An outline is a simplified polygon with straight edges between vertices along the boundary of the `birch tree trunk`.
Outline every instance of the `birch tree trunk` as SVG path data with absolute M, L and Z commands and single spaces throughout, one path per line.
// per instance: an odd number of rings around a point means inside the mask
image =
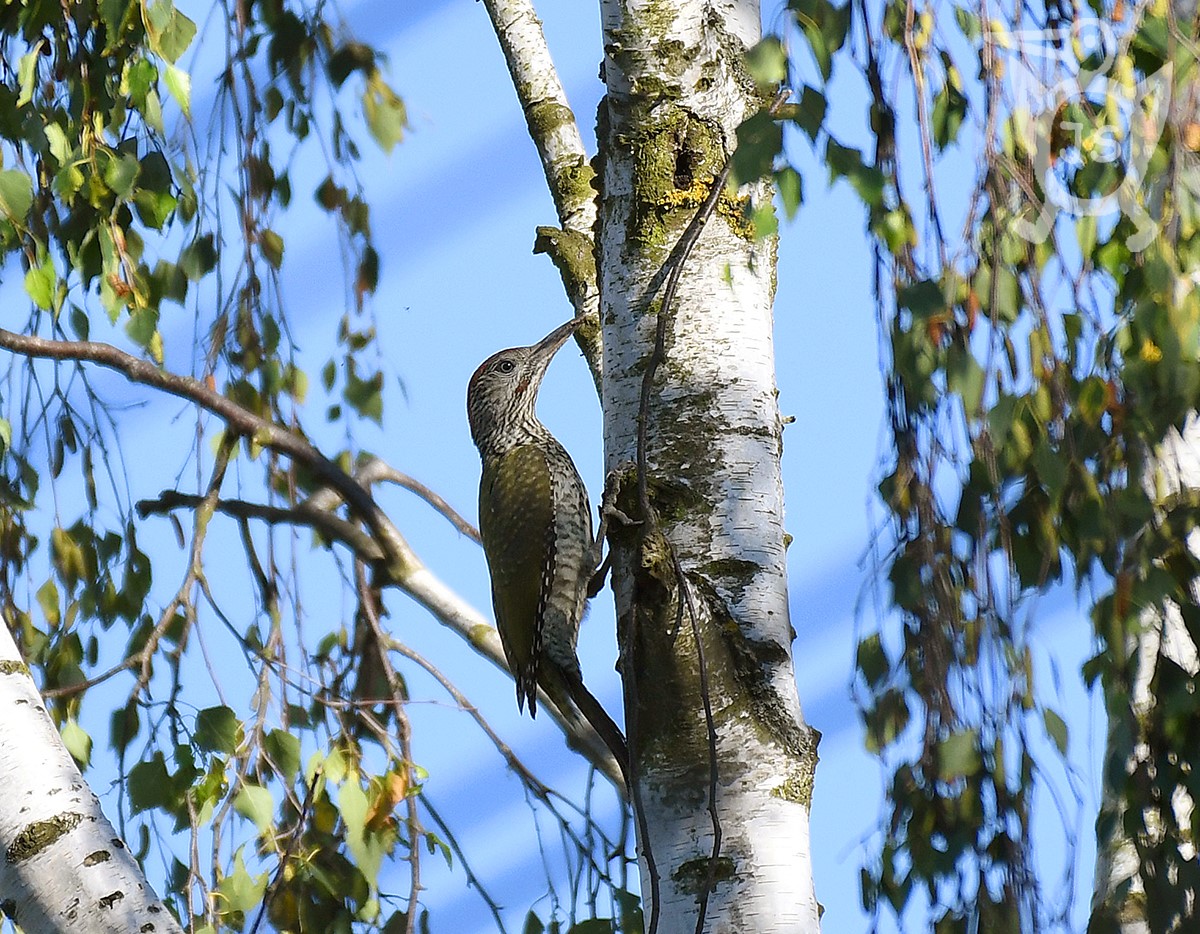
M 1144 722 L 1152 706 L 1163 701 L 1154 692 L 1155 675 L 1162 664 L 1175 666 L 1193 680 L 1200 671 L 1197 647 L 1178 603 L 1169 600 L 1142 613 L 1142 630 L 1131 649 L 1136 657 L 1130 703 L 1115 711 L 1110 705 L 1101 794 L 1101 811 L 1097 826 L 1097 852 L 1090 931 L 1150 934 L 1153 916 L 1137 847 L 1126 831 L 1128 803 L 1115 783 L 1146 763 L 1149 752 L 1144 736 Z M 1200 494 L 1200 417 L 1191 411 L 1182 432 L 1171 431 L 1150 459 L 1142 484 L 1157 505 Z M 1185 186 L 1193 192 L 1200 188 L 1200 164 L 1179 144 L 1172 152 L 1172 169 L 1147 182 L 1154 195 L 1146 199 L 1147 204 L 1160 204 L 1169 186 Z M 1200 84 L 1186 78 L 1174 87 L 1167 120 L 1177 141 L 1200 114 Z M 1198 26 L 1196 0 L 1172 0 L 1173 27 L 1194 41 Z M 1194 800 L 1179 786 L 1167 804 L 1180 827 L 1190 826 Z M 1200 558 L 1200 529 L 1192 528 L 1185 544 L 1192 555 Z M 1198 272 L 1193 268 L 1190 278 L 1177 283 L 1176 300 L 1182 304 L 1184 289 L 1194 289 Z M 1196 905 L 1189 901 L 1188 920 L 1177 918 L 1178 930 L 1190 930 L 1196 916 Z M 1195 861 L 1195 840 L 1182 844 L 1179 856 L 1188 861 Z M 1176 223 L 1164 225 L 1157 235 L 1178 239 L 1181 233 Z M 1191 586 L 1192 607 L 1200 603 L 1200 580 Z M 1147 831 L 1154 834 L 1154 815 L 1146 815 Z
M 705 912 L 705 932 L 809 932 L 819 930 L 819 909 L 812 884 L 809 819 L 818 736 L 804 724 L 792 666 L 780 465 L 782 427 L 776 401 L 772 333 L 776 241 L 756 241 L 743 216 L 746 198 L 768 200 L 770 188 L 758 185 L 742 199 L 723 194 L 683 271 L 647 410 L 647 484 L 656 521 L 614 531 L 614 574 L 626 709 L 642 824 L 642 889 L 651 931 L 692 932 Z M 744 52 L 760 38 L 758 2 L 601 0 L 607 96 L 598 113 L 602 187 L 597 249 L 603 334 L 603 408 L 607 467 L 628 478 L 627 463 L 636 459 L 642 381 L 653 351 L 665 269 L 673 249 L 733 149 L 737 124 L 764 105 L 743 65 Z M 637 516 L 627 482 L 622 489 L 622 507 Z
M 1123 763 L 1125 771 L 1132 771 L 1148 750 L 1139 736 L 1139 723 L 1158 700 L 1151 689 L 1158 666 L 1165 660 L 1194 678 L 1200 671 L 1197 649 L 1177 604 L 1168 600 L 1165 605 L 1142 613 L 1143 631 L 1133 647 L 1136 654 L 1136 671 L 1130 710 L 1111 712 L 1102 787 L 1101 826 L 1112 829 L 1099 834 L 1092 909 L 1094 930 L 1118 930 L 1123 934 L 1147 934 L 1150 930 L 1146 901 L 1147 895 L 1135 843 L 1124 833 L 1126 801 L 1112 780 L 1125 773 L 1116 771 L 1116 763 Z M 1181 434 L 1173 431 L 1155 453 L 1145 484 L 1150 495 L 1159 503 L 1200 490 L 1200 421 L 1193 412 Z M 1183 788 L 1178 788 L 1170 803 L 1179 824 L 1188 827 L 1193 802 Z M 1192 529 L 1186 545 L 1193 555 L 1200 556 L 1200 529 Z M 1194 847 L 1181 854 L 1188 859 L 1195 859 Z M 1193 599 L 1200 599 L 1200 585 L 1193 585 Z M 1134 738 L 1133 749 L 1128 748 L 1130 737 Z
M 181 932 L 179 925 L 155 895 L 133 857 L 103 813 L 98 800 L 84 780 L 56 730 L 6 626 L 0 625 L 0 711 L 4 711 L 0 740 L 0 784 L 7 802 L 0 812 L 0 910 L 27 934 L 68 931 L 80 934 L 129 934 L 133 932 Z

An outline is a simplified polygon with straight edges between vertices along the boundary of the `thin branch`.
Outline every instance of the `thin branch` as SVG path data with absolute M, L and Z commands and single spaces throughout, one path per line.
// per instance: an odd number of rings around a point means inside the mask
M 302 436 L 256 415 L 198 380 L 161 369 L 149 361 L 135 357 L 116 347 L 102 342 L 53 340 L 15 333 L 0 327 L 0 348 L 28 357 L 56 360 L 89 361 L 121 373 L 132 381 L 194 403 L 222 419 L 235 433 L 252 438 L 259 444 L 283 454 L 308 468 L 320 480 L 334 489 L 370 527 L 396 570 L 403 572 L 411 551 L 399 532 L 365 490 Z
M 417 796 L 433 820 L 462 867 L 468 884 L 476 889 L 489 909 L 501 934 L 507 934 L 501 916 L 499 906 L 489 894 L 473 871 L 454 834 L 430 801 L 425 792 L 421 790 Z
M 239 520 L 254 519 L 270 525 L 308 526 L 332 539 L 347 545 L 360 559 L 370 562 L 380 561 L 385 557 L 376 540 L 359 526 L 327 511 L 317 508 L 309 501 L 304 501 L 293 507 L 279 507 L 233 499 L 216 501 L 215 511 Z M 155 500 L 140 500 L 135 507 L 140 517 L 165 514 L 175 510 L 198 508 L 205 498 L 192 494 L 186 494 L 166 489 Z
M 391 482 L 414 493 L 450 522 L 459 532 L 477 544 L 482 544 L 480 533 L 475 526 L 467 520 L 434 491 L 410 476 L 398 470 L 377 457 L 372 456 L 354 470 L 354 478 L 365 487 L 369 488 L 378 482 Z

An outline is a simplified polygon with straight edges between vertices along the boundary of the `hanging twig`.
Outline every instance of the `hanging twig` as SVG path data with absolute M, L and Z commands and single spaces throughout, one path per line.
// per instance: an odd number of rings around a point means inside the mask
M 256 934 L 278 890 L 278 885 L 300 837 L 308 817 L 316 785 L 322 774 L 318 768 L 314 773 L 307 787 L 306 793 L 297 820 L 295 832 L 291 834 L 287 847 L 282 855 L 274 876 L 266 891 L 265 896 L 251 928 L 249 934 Z
M 421 791 L 416 795 L 427 811 L 462 867 L 468 884 L 477 890 L 493 916 L 500 934 L 507 934 L 500 912 L 500 908 L 484 887 L 472 869 L 453 832 L 429 799 L 425 792 Z

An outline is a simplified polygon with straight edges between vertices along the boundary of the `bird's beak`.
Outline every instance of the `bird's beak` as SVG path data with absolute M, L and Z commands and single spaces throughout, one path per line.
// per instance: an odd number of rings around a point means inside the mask
M 582 320 L 579 318 L 574 318 L 554 330 L 532 347 L 533 356 L 548 365 L 549 361 L 568 339 Z

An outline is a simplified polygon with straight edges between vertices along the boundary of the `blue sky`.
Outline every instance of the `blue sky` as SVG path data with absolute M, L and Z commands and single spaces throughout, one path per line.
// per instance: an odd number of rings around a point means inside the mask
M 366 0 L 343 6 L 353 32 L 388 51 L 391 81 L 408 106 L 411 134 L 388 158 L 365 143 L 362 174 L 383 262 L 379 291 L 373 302 L 389 374 L 383 429 L 362 426 L 359 443 L 435 489 L 468 517 L 474 518 L 479 465 L 464 419 L 465 384 L 478 362 L 502 347 L 533 342 L 572 314 L 550 261 L 531 252 L 536 225 L 554 223 L 553 207 L 484 8 L 471 0 L 403 4 Z M 883 776 L 865 750 L 849 689 L 858 625 L 869 625 L 877 607 L 869 589 L 872 494 L 883 442 L 881 385 L 870 264 L 860 203 L 844 184 L 827 191 L 825 174 L 799 144 L 794 157 L 805 174 L 806 201 L 796 222 L 782 226 L 775 336 L 781 410 L 796 419 L 785 433 L 784 476 L 788 499 L 789 562 L 797 676 L 806 717 L 823 734 L 813 811 L 814 862 L 827 932 L 866 931 L 857 888 L 862 845 L 877 822 Z M 452 825 L 475 870 L 504 905 L 510 931 L 546 888 L 529 809 L 496 755 L 426 679 L 413 675 L 414 691 L 442 701 L 413 705 L 416 758 L 430 773 L 428 792 Z M 390 629 L 453 676 L 543 779 L 581 789 L 584 774 L 548 721 L 518 716 L 511 684 L 400 594 L 388 596 Z M 336 246 L 319 210 L 306 201 L 311 185 L 294 179 L 297 205 L 278 225 L 287 242 L 282 293 L 298 335 L 302 361 L 314 374 L 328 357 L 344 299 Z M 1071 686 L 1091 644 L 1083 616 L 1069 596 L 1045 601 L 1034 636 L 1040 663 L 1059 659 L 1074 753 L 1086 788 L 1097 785 L 1093 759 L 1104 733 L 1085 695 Z M 542 391 L 539 413 L 572 454 L 594 498 L 601 488 L 600 410 L 585 364 L 570 344 L 554 362 Z M 384 491 L 383 503 L 429 567 L 490 616 L 487 576 L 482 553 L 408 493 Z M 562 78 L 590 149 L 595 110 L 600 94 L 598 13 L 578 0 L 543 0 L 539 7 Z M 433 931 L 492 931 L 489 912 L 458 871 L 445 872 L 426 860 Z M 618 705 L 611 599 L 606 592 L 594 602 L 580 645 L 586 680 L 612 709 Z M 175 402 L 157 402 L 131 421 L 134 451 L 170 450 L 165 438 L 186 438 L 190 422 Z M 346 615 L 348 604 L 335 585 L 320 580 L 331 565 L 318 559 L 303 587 L 313 631 Z M 134 456 L 130 469 L 135 498 L 174 484 L 182 457 Z M 1053 882 L 1066 851 L 1051 807 L 1050 820 L 1040 828 L 1039 853 Z M 1086 793 L 1079 860 L 1084 890 L 1092 872 L 1088 840 L 1095 794 Z M 210 561 L 237 554 L 236 529 L 214 522 Z M 328 449 L 345 444 L 334 430 L 322 429 L 321 402 L 313 400 L 305 424 Z M 167 523 L 150 521 L 145 536 L 170 562 L 177 548 Z M 832 92 L 852 102 L 862 94 L 852 81 L 839 81 Z M 246 677 L 222 670 L 232 704 Z M 134 395 L 106 377 L 102 385 L 123 399 Z M 212 653 L 232 652 L 216 634 Z M 188 341 L 191 329 L 180 324 L 175 339 Z M 171 359 L 171 325 L 163 322 Z

